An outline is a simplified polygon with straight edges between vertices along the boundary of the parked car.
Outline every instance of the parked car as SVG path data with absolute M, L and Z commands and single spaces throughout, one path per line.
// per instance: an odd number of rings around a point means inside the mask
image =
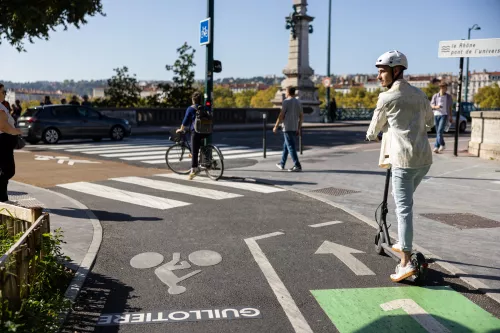
M 460 118 L 459 133 L 463 133 L 466 131 L 467 127 L 467 120 L 461 113 Z M 457 111 L 454 111 L 452 112 L 453 122 L 450 126 L 449 131 L 453 131 L 455 130 L 456 112 Z M 431 130 L 431 132 L 435 133 L 435 126 L 433 126 Z
M 468 120 L 466 121 L 471 121 L 471 118 L 470 113 L 477 110 L 477 109 L 473 103 L 467 102 L 461 102 L 461 107 L 462 107 L 461 111 L 461 115 L 462 115 Z M 453 105 L 453 109 L 455 112 L 456 108 L 456 102 L 454 102 Z
M 63 139 L 91 138 L 95 141 L 99 141 L 105 137 L 109 137 L 113 140 L 118 141 L 131 134 L 131 126 L 127 120 L 105 116 L 93 108 L 75 105 L 48 105 L 27 109 L 18 120 L 18 126 L 22 132 L 28 143 L 35 144 L 42 140 L 48 144 L 54 144 Z

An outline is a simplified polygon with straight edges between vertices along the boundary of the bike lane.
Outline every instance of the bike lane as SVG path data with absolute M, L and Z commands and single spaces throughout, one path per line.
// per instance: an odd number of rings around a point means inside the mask
M 223 201 L 199 197 L 194 204 L 167 210 L 154 209 L 97 198 L 59 188 L 57 190 L 76 198 L 93 210 L 103 225 L 104 239 L 94 267 L 63 332 L 337 332 L 477 332 L 493 332 L 500 327 L 500 321 L 464 296 L 448 287 L 441 273 L 430 264 L 431 273 L 427 288 L 415 287 L 411 283 L 395 284 L 388 279 L 396 264 L 393 259 L 375 254 L 373 242 L 375 230 L 349 214 L 311 198 L 291 192 L 258 193 L 232 188 Z M 207 182 L 196 184 L 202 190 L 221 190 L 220 186 Z M 136 186 L 121 183 L 112 185 L 123 190 L 138 190 Z M 490 306 L 497 317 L 500 311 L 481 297 L 478 304 Z M 142 189 L 144 195 L 159 195 L 157 190 Z M 175 200 L 188 201 L 188 194 L 176 194 Z M 174 180 L 179 184 L 189 184 L 181 180 Z

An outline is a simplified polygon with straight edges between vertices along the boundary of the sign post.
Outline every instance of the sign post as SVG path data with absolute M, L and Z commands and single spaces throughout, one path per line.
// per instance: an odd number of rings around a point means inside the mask
M 500 56 L 500 38 L 494 38 L 490 39 L 463 40 L 443 41 L 439 41 L 438 56 L 440 58 L 460 58 L 460 62 L 458 83 L 459 85 L 458 90 L 456 112 L 455 132 L 454 155 L 458 156 L 458 142 L 460 122 L 459 124 L 461 109 L 462 90 L 463 68 L 464 58 L 473 57 L 483 57 Z

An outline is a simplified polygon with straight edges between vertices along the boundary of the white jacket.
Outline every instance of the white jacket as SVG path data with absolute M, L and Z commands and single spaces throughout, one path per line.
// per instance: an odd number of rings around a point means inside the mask
M 411 86 L 406 80 L 401 79 L 396 81 L 389 90 L 380 94 L 378 100 L 371 123 L 367 132 L 367 139 L 376 140 L 378 133 L 383 130 L 383 133 L 379 166 L 383 168 L 397 167 L 402 168 L 416 168 L 432 165 L 432 152 L 428 139 L 427 132 L 434 124 L 434 116 L 428 98 L 422 90 Z

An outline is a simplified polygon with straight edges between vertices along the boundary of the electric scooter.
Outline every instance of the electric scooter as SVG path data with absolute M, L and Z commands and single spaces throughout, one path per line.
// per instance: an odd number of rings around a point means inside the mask
M 375 213 L 375 219 L 379 227 L 379 229 L 375 237 L 375 248 L 377 253 L 381 255 L 386 254 L 390 256 L 398 262 L 401 260 L 401 254 L 392 250 L 392 244 L 388 229 L 386 218 L 388 213 L 388 207 L 387 203 L 391 174 L 391 169 L 389 168 L 386 174 L 383 202 L 380 204 Z M 411 253 L 411 263 L 417 268 L 417 272 L 407 280 L 409 280 L 417 284 L 423 284 L 427 274 L 428 264 L 424 255 L 416 250 Z

